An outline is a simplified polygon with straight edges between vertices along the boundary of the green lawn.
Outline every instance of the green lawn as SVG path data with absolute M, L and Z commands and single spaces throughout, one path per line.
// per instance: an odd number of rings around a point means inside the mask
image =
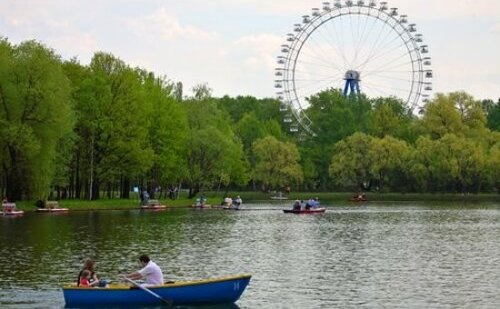
M 473 194 L 469 195 L 455 194 L 436 194 L 424 193 L 426 194 L 412 193 L 405 194 L 399 193 L 372 193 L 368 192 L 366 195 L 368 201 L 484 201 L 500 202 L 500 194 Z M 102 210 L 125 209 L 134 209 L 139 207 L 139 200 L 135 197 L 128 199 L 112 199 L 104 198 L 92 201 L 86 200 L 60 200 L 58 205 L 73 210 Z M 347 201 L 352 196 L 353 192 L 341 192 L 337 193 L 325 192 L 291 192 L 288 197 L 291 200 L 299 199 L 304 200 L 314 197 L 318 197 L 320 201 Z M 273 194 L 251 191 L 245 192 L 229 191 L 228 195 L 234 198 L 239 194 L 243 200 L 243 203 L 265 201 L 269 201 Z M 187 207 L 194 203 L 195 199 L 188 199 L 186 192 L 181 192 L 180 197 L 175 200 L 167 199 L 160 199 L 160 202 L 170 207 Z M 223 198 L 223 192 L 204 192 L 208 204 L 219 205 Z M 19 209 L 27 211 L 36 209 L 34 201 L 21 201 L 16 203 Z

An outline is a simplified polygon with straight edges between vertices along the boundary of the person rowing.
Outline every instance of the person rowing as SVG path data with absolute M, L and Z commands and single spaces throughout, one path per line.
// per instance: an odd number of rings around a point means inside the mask
M 145 281 L 144 286 L 155 286 L 164 284 L 163 274 L 161 268 L 146 255 L 141 255 L 139 258 L 139 263 L 141 264 L 142 268 L 139 270 L 126 275 L 125 274 L 125 278 L 133 280 L 144 279 Z

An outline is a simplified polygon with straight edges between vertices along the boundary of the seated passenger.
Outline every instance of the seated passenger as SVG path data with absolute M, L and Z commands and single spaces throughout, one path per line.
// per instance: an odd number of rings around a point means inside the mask
M 242 200 L 239 195 L 238 195 L 234 201 L 233 200 L 233 205 L 232 205 L 234 209 L 239 209 L 240 206 L 242 202 Z
M 231 197 L 227 196 L 229 197 L 225 197 L 224 200 L 224 206 L 228 207 L 232 206 L 233 201 Z
M 306 202 L 306 204 L 305 209 L 308 210 L 312 208 L 314 204 L 314 199 L 312 198 L 310 199 Z
M 318 197 L 317 197 L 313 199 L 312 202 L 312 208 L 318 208 L 320 207 L 320 203 Z
M 78 285 L 80 287 L 90 287 L 90 281 L 89 283 L 90 276 L 91 274 L 89 270 L 82 270 L 80 277 L 80 279 Z

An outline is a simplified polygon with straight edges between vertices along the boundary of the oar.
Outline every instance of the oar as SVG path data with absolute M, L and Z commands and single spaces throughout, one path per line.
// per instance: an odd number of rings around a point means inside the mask
M 125 280 L 133 284 L 133 285 L 146 292 L 158 299 L 160 300 L 168 306 L 171 307 L 173 302 L 162 297 L 156 293 L 155 293 L 146 287 L 142 285 L 141 285 L 135 281 L 130 279 L 126 277 L 124 277 Z

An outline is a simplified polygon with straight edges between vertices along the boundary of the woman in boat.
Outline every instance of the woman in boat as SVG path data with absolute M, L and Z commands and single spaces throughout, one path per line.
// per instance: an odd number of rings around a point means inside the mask
M 89 282 L 89 286 L 101 286 L 100 282 L 96 274 L 95 273 L 95 263 L 92 259 L 88 258 L 84 261 L 84 263 L 83 267 L 79 273 L 77 282 L 77 286 L 80 286 L 81 278 L 82 280 L 84 271 L 88 271 L 90 273 L 89 276 L 88 280 Z M 105 282 L 104 285 L 105 287 Z

